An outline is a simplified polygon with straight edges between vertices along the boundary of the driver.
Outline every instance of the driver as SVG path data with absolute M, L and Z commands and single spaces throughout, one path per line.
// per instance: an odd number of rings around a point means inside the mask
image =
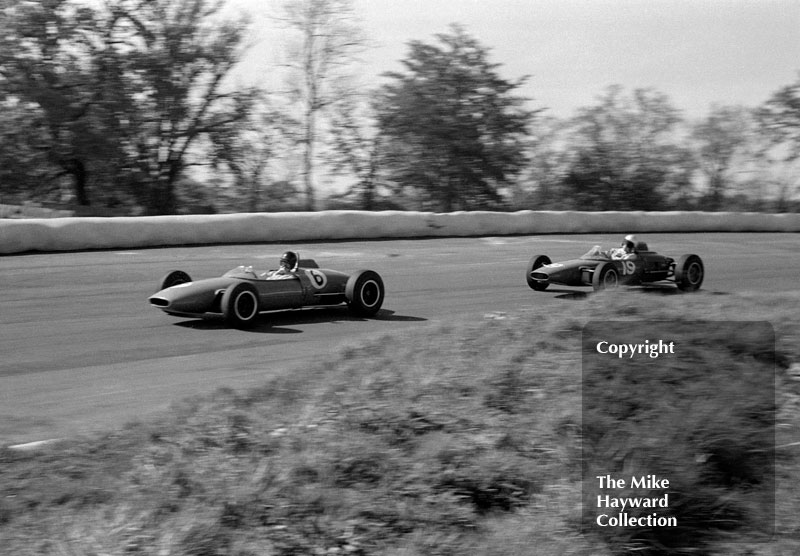
M 611 249 L 610 252 L 610 257 L 613 259 L 625 259 L 630 258 L 635 255 L 635 248 L 637 241 L 635 236 L 631 234 L 625 236 L 619 248 Z
M 290 278 L 293 277 L 299 263 L 299 256 L 296 252 L 288 251 L 281 255 L 279 269 L 266 273 L 266 277 L 270 279 Z

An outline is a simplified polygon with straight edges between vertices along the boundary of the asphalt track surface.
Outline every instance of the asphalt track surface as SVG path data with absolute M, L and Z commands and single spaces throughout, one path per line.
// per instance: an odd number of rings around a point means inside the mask
M 594 245 L 615 246 L 620 238 L 615 235 L 576 235 L 342 242 L 284 245 L 240 245 L 0 256 L 0 446 L 20 444 L 118 428 L 130 421 L 155 418 L 173 402 L 190 395 L 209 393 L 222 386 L 239 389 L 262 384 L 268 378 L 325 357 L 345 345 L 375 336 L 390 342 L 397 331 L 427 327 L 434 323 L 484 318 L 487 314 L 512 312 L 524 307 L 552 313 L 568 303 L 584 303 L 591 289 L 552 288 L 536 293 L 525 284 L 524 269 L 534 254 L 547 254 L 555 261 L 577 257 Z M 345 307 L 308 309 L 265 314 L 253 330 L 232 330 L 220 322 L 171 317 L 149 306 L 146 300 L 168 270 L 182 269 L 196 279 L 217 276 L 242 263 L 261 269 L 276 268 L 279 254 L 288 247 L 324 267 L 350 272 L 366 267 L 382 274 L 387 292 L 383 308 L 374 320 L 352 317 Z M 703 290 L 720 293 L 755 291 L 797 291 L 800 272 L 800 234 L 654 234 L 643 237 L 653 250 L 672 256 L 695 252 L 703 258 L 707 270 Z

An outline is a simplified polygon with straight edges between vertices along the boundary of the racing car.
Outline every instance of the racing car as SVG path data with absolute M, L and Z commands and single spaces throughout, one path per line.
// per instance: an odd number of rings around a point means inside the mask
M 193 281 L 186 272 L 179 270 L 170 271 L 161 281 L 159 291 L 147 298 L 151 305 L 173 316 L 196 318 L 222 318 L 232 327 L 243 328 L 253 326 L 261 312 L 346 303 L 351 312 L 359 316 L 367 317 L 375 315 L 381 308 L 385 293 L 383 281 L 379 274 L 371 270 L 360 270 L 350 275 L 338 271 L 320 268 L 313 259 L 298 259 L 285 275 L 274 271 L 258 272 L 251 266 L 239 266 L 227 272 L 223 276 Z
M 536 291 L 543 291 L 551 284 L 570 286 L 592 286 L 595 291 L 624 285 L 628 286 L 672 282 L 681 290 L 691 292 L 699 289 L 704 279 L 704 266 L 700 256 L 693 254 L 685 254 L 677 260 L 649 250 L 646 243 L 638 242 L 632 254 L 622 259 L 612 259 L 608 252 L 601 250 L 599 246 L 595 246 L 579 258 L 566 261 L 553 263 L 547 255 L 538 255 L 531 258 L 525 272 L 526 280 L 529 286 Z

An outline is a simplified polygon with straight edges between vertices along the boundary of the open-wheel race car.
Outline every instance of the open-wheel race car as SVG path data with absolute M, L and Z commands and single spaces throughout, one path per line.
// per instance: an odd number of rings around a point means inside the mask
M 240 328 L 252 326 L 262 312 L 292 309 L 313 306 L 325 306 L 345 303 L 354 314 L 365 317 L 373 316 L 380 310 L 385 296 L 384 284 L 379 274 L 371 270 L 359 270 L 351 275 L 338 271 L 320 268 L 313 259 L 302 260 L 291 252 L 295 257 L 286 268 L 281 259 L 281 269 L 262 272 L 255 271 L 251 266 L 239 266 L 227 272 L 223 276 L 193 281 L 186 272 L 178 270 L 169 272 L 161 281 L 159 291 L 148 298 L 150 304 L 170 315 L 193 318 L 222 318 L 232 326 Z
M 700 257 L 694 254 L 686 254 L 676 260 L 649 250 L 646 243 L 638 242 L 632 252 L 621 258 L 616 258 L 608 251 L 601 250 L 599 246 L 595 246 L 588 252 L 576 259 L 553 263 L 547 255 L 538 255 L 531 258 L 525 272 L 527 284 L 534 290 L 543 291 L 551 284 L 570 286 L 592 286 L 595 291 L 622 285 L 631 286 L 672 282 L 682 291 L 695 291 L 700 288 L 704 277 L 704 266 Z

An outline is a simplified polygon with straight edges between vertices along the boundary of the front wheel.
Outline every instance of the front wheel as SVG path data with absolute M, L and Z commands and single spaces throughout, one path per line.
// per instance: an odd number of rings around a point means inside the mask
M 176 270 L 168 273 L 161 281 L 160 286 L 160 290 L 166 289 L 173 286 L 191 282 L 191 279 L 187 272 Z
M 350 276 L 346 284 L 345 294 L 349 308 L 354 313 L 360 316 L 374 316 L 380 309 L 383 302 L 385 293 L 383 281 L 378 273 L 370 270 L 361 270 Z
M 246 328 L 252 326 L 255 322 L 259 313 L 259 299 L 257 290 L 253 285 L 247 282 L 242 282 L 230 286 L 226 289 L 222 297 L 221 304 L 224 319 L 230 325 L 237 328 Z
M 620 283 L 620 275 L 615 265 L 610 262 L 602 262 L 595 268 L 592 279 L 592 285 L 594 290 L 597 291 L 618 287 Z
M 700 257 L 692 254 L 693 255 L 683 255 L 675 265 L 675 280 L 679 289 L 690 292 L 698 290 L 702 284 L 704 277 L 704 266 Z
M 537 291 L 544 291 L 550 283 L 538 281 L 532 278 L 532 272 L 541 267 L 552 263 L 551 259 L 545 255 L 537 255 L 530 260 L 526 270 L 526 280 L 529 287 Z

